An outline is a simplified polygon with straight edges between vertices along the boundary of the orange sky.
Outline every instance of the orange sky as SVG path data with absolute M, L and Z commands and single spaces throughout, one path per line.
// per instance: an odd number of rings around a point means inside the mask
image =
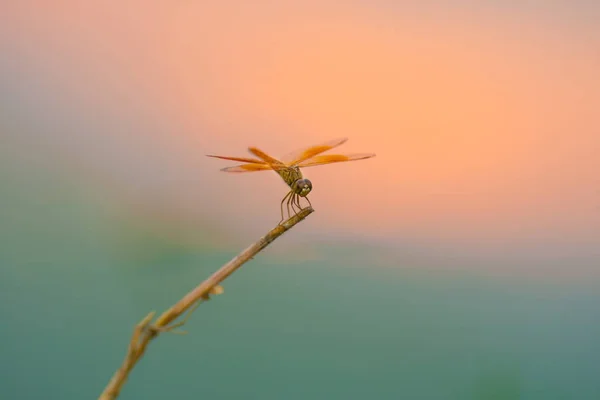
M 311 200 L 317 210 L 305 232 L 364 232 L 368 235 L 400 235 L 433 242 L 459 242 L 479 246 L 543 242 L 576 245 L 600 241 L 600 115 L 597 108 L 600 103 L 600 35 L 574 16 L 548 13 L 541 16 L 527 11 L 470 10 L 463 5 L 434 10 L 415 6 L 403 12 L 383 4 L 270 3 L 140 2 L 122 3 L 62 1 L 47 7 L 23 3 L 9 5 L 3 31 L 3 48 L 11 50 L 14 77 L 32 80 L 31 91 L 41 91 L 59 105 L 64 119 L 78 119 L 70 127 L 94 127 L 61 134 L 61 125 L 44 125 L 59 152 L 63 142 L 73 156 L 126 187 L 132 180 L 141 186 L 138 195 L 228 224 L 250 208 L 258 233 L 277 220 L 284 186 L 273 173 L 230 176 L 217 171 L 228 163 L 203 157 L 207 153 L 244 156 L 250 144 L 277 155 L 317 142 L 343 136 L 351 138 L 340 150 L 378 153 L 374 159 L 305 170 L 314 184 Z M 37 101 L 34 96 L 19 103 L 24 109 Z

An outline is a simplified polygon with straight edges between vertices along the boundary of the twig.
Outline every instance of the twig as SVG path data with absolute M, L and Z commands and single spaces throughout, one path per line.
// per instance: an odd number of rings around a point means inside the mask
M 100 396 L 98 400 L 109 400 L 117 398 L 132 369 L 144 354 L 149 343 L 162 332 L 169 331 L 176 327 L 183 325 L 187 319 L 187 317 L 180 323 L 169 326 L 169 324 L 179 317 L 194 305 L 198 305 L 201 301 L 209 299 L 210 294 L 217 294 L 221 292 L 219 285 L 225 279 L 281 235 L 308 216 L 314 211 L 311 207 L 307 207 L 286 221 L 277 226 L 214 273 L 207 279 L 192 290 L 179 301 L 159 317 L 153 325 L 149 323 L 154 317 L 155 313 L 151 311 L 135 328 L 129 346 L 127 354 L 120 368 L 116 371 Z

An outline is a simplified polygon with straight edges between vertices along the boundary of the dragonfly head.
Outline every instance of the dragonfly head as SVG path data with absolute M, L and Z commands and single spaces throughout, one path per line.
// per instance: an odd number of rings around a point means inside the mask
M 304 197 L 308 195 L 312 189 L 312 183 L 307 179 L 302 178 L 304 179 L 299 179 L 295 182 L 294 186 L 295 186 L 294 190 L 299 196 Z

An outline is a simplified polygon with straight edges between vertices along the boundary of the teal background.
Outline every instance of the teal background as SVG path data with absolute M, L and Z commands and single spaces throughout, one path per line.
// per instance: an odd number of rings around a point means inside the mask
M 600 294 L 595 280 L 548 280 L 494 276 L 456 270 L 443 271 L 443 257 L 425 269 L 415 267 L 428 258 L 380 257 L 383 249 L 362 241 L 304 240 L 295 245 L 293 230 L 224 282 L 225 293 L 200 306 L 186 327 L 188 336 L 166 334 L 153 342 L 122 392 L 121 399 L 198 398 L 227 399 L 365 399 L 600 399 L 598 368 L 600 361 Z M 90 185 L 74 181 L 70 175 L 5 163 L 2 176 L 0 274 L 0 384 L 3 399 L 85 399 L 97 397 L 122 359 L 133 325 L 151 310 L 162 311 L 242 249 L 237 242 L 212 226 L 188 226 L 150 214 L 140 219 Z M 274 251 L 279 244 L 291 252 L 289 258 Z M 6 173 L 9 165 L 22 167 L 19 175 Z M 220 247 L 213 244 L 215 235 L 223 237 Z M 302 223 L 309 225 L 317 212 Z M 297 257 L 305 252 L 313 257 Z

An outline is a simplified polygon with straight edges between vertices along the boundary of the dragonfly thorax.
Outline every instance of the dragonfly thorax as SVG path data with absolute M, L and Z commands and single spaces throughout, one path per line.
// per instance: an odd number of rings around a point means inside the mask
M 302 197 L 304 197 L 308 195 L 312 189 L 312 184 L 310 180 L 303 178 L 301 179 L 296 180 L 292 186 L 293 191 L 297 194 Z
M 291 167 L 287 168 L 276 170 L 276 171 L 282 178 L 285 182 L 292 190 L 293 192 L 302 197 L 304 197 L 308 195 L 312 189 L 312 184 L 309 180 L 304 178 L 299 168 L 297 167 Z

